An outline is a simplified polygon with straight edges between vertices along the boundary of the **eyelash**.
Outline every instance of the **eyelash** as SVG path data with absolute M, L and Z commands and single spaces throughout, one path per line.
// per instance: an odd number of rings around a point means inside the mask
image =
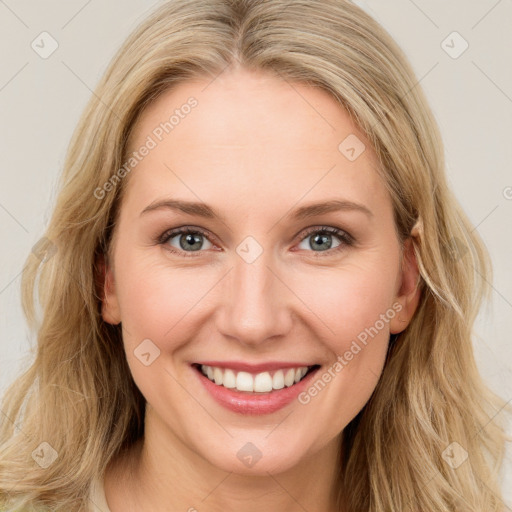
M 337 247 L 323 251 L 307 251 L 312 253 L 317 257 L 323 257 L 321 253 L 327 253 L 328 256 L 332 254 L 354 245 L 355 239 L 345 231 L 334 227 L 326 226 L 307 228 L 300 241 L 301 242 L 314 233 L 323 234 L 329 234 L 337 236 L 341 243 Z M 208 234 L 204 229 L 188 226 L 165 231 L 156 241 L 161 245 L 166 245 L 169 240 L 180 234 L 200 234 L 209 239 Z M 200 256 L 203 251 L 186 251 L 178 250 L 168 245 L 166 249 L 175 254 L 179 254 L 185 257 L 193 257 Z

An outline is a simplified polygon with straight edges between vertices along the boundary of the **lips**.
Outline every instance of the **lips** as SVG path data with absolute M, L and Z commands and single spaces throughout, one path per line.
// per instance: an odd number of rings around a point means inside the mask
M 270 372 L 275 370 L 302 367 L 310 367 L 316 364 L 312 362 L 286 362 L 272 361 L 264 363 L 255 364 L 239 361 L 221 361 L 207 360 L 205 361 L 199 361 L 193 364 L 199 366 L 203 365 L 222 368 L 223 369 L 230 369 L 236 371 L 244 371 L 252 374 L 256 374 L 262 372 Z
M 301 362 L 273 362 L 255 365 L 239 362 L 203 361 L 191 365 L 203 386 L 217 403 L 234 412 L 244 414 L 268 414 L 276 411 L 291 403 L 309 384 L 314 375 L 321 366 L 317 364 L 305 364 Z

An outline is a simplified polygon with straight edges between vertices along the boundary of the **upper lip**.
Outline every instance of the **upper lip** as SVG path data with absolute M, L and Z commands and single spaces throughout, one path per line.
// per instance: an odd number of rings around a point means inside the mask
M 241 371 L 245 371 L 251 373 L 258 373 L 288 368 L 310 367 L 315 365 L 315 364 L 300 362 L 287 362 L 271 361 L 263 363 L 255 364 L 239 361 L 208 361 L 197 362 L 194 364 L 216 367 Z

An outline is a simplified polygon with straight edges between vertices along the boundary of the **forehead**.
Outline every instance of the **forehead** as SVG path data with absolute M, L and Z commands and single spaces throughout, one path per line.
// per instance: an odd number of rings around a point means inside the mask
M 177 192 L 194 200 L 201 199 L 219 204 L 219 191 L 223 200 L 235 200 L 242 195 L 256 202 L 263 197 L 295 202 L 305 195 L 310 200 L 336 194 L 349 195 L 355 200 L 363 201 L 387 196 L 378 172 L 376 155 L 366 139 L 347 113 L 332 96 L 320 88 L 287 81 L 266 72 L 239 70 L 221 73 L 218 77 L 184 82 L 164 93 L 144 110 L 130 137 L 129 152 L 137 151 L 151 139 L 152 148 L 130 174 L 128 191 L 147 201 L 163 194 Z

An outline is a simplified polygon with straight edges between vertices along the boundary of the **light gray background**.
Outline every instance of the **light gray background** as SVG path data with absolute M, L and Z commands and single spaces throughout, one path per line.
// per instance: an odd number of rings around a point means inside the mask
M 20 308 L 20 275 L 25 258 L 42 234 L 55 198 L 55 185 L 70 137 L 85 104 L 115 51 L 133 28 L 160 2 L 136 0 L 67 0 L 0 0 L 0 173 L 0 222 L 3 248 L 0 252 L 0 393 L 13 380 L 29 353 L 30 341 Z M 507 400 L 512 400 L 512 283 L 510 266 L 512 251 L 512 141 L 512 0 L 415 0 L 355 1 L 383 24 L 407 54 L 432 106 L 444 138 L 449 180 L 463 206 L 490 250 L 494 265 L 492 304 L 481 312 L 477 322 L 474 345 L 478 366 L 491 388 Z M 59 45 L 56 51 L 44 60 L 30 46 L 43 31 L 49 32 Z M 507 510 L 512 510 L 512 456 L 508 450 L 504 485 Z M 470 45 L 458 58 L 453 58 L 464 43 L 454 30 Z

